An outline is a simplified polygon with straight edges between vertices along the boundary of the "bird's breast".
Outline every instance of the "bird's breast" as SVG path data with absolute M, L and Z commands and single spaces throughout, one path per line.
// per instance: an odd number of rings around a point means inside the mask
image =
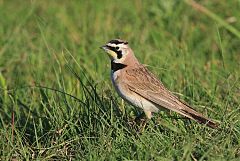
M 112 69 L 111 74 L 111 79 L 112 83 L 116 90 L 119 95 L 120 95 L 123 99 L 126 94 L 126 91 L 123 89 L 121 81 L 121 78 L 120 73 L 121 75 L 120 71 L 113 71 Z
M 114 71 L 116 72 L 111 71 L 111 78 L 113 85 L 120 97 L 126 101 L 134 106 L 141 108 L 141 109 L 153 112 L 157 112 L 158 110 L 158 109 L 155 104 L 147 100 L 141 96 L 133 92 L 129 89 L 127 85 L 124 81 L 124 79 L 121 75 L 121 71 Z

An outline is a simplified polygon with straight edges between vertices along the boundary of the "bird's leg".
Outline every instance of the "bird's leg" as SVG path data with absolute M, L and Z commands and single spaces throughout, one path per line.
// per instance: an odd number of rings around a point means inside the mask
M 152 115 L 150 111 L 144 111 L 144 112 L 140 114 L 140 115 L 135 118 L 135 121 L 138 126 L 139 124 L 139 128 L 138 130 L 141 134 L 143 132 L 147 123 L 148 119 L 150 119 Z
M 143 112 L 135 118 L 135 121 L 139 126 L 141 123 L 142 122 L 146 119 L 145 113 Z

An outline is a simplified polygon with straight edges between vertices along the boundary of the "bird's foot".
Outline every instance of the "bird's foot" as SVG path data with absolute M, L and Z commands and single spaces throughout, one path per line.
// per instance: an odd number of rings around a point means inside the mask
M 148 120 L 146 117 L 144 112 L 135 118 L 135 122 L 137 126 L 136 125 L 136 130 L 138 133 L 142 133 L 144 130 L 147 124 L 147 120 Z

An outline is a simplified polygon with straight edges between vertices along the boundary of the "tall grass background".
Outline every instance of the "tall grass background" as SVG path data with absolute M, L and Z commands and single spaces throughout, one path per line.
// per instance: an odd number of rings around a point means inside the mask
M 0 0 L 0 138 L 0 152 L 1 160 L 166 160 L 238 160 L 240 156 L 240 53 L 240 1 L 236 0 L 209 1 L 203 0 L 196 2 L 190 0 L 182 1 L 161 1 L 119 0 L 89 1 L 79 0 L 65 1 L 61 0 L 47 1 L 21 1 L 17 0 L 9 1 Z M 167 114 L 163 112 L 156 114 L 142 133 L 137 133 L 132 121 L 141 111 L 122 101 L 117 95 L 110 82 L 110 63 L 106 54 L 98 48 L 112 38 L 121 38 L 127 40 L 134 51 L 137 58 L 151 70 L 171 91 L 194 107 L 198 111 L 220 123 L 219 129 L 214 130 L 185 119 L 174 113 Z

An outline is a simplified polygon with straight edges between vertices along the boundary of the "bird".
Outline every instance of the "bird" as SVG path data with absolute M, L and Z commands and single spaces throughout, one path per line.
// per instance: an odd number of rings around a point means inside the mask
M 147 68 L 145 65 L 141 64 L 135 56 L 133 51 L 130 47 L 128 42 L 124 40 L 118 39 L 112 39 L 104 45 L 99 48 L 103 49 L 107 53 L 111 61 L 111 80 L 114 87 L 120 97 L 127 102 L 134 106 L 139 108 L 143 110 L 141 118 L 143 114 L 148 120 L 152 118 L 153 114 L 163 110 L 173 111 L 183 116 L 196 121 L 209 127 L 213 128 L 217 128 L 218 124 L 203 115 L 195 110 L 189 105 L 181 100 L 165 87 L 161 81 L 151 72 Z

